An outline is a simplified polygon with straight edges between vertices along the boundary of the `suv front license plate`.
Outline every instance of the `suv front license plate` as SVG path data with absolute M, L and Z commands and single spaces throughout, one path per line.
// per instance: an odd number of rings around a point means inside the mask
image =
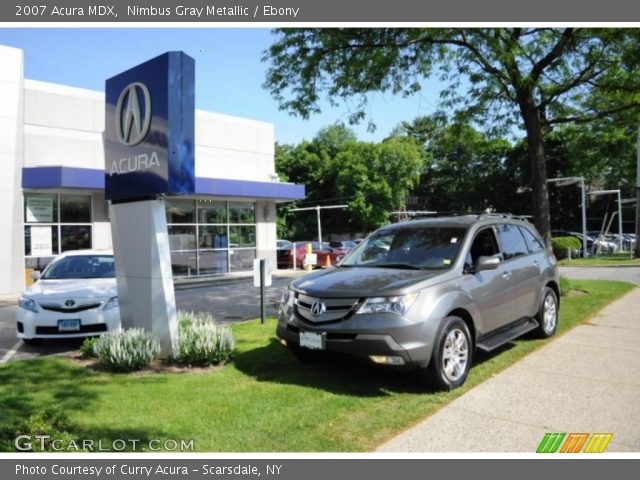
M 325 335 L 312 332 L 300 332 L 299 336 L 300 346 L 302 347 L 315 350 L 323 350 L 326 348 L 325 341 Z
M 80 331 L 80 319 L 64 319 L 58 321 L 58 331 L 63 332 L 69 332 Z

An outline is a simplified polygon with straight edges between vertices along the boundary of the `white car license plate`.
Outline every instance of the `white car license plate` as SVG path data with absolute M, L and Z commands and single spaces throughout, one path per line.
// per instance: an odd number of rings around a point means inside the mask
M 300 336 L 299 338 L 300 342 L 300 346 L 310 349 L 319 350 L 325 350 L 325 339 L 324 335 L 311 332 L 300 332 Z
M 61 332 L 80 331 L 80 319 L 64 319 L 58 321 L 58 330 Z

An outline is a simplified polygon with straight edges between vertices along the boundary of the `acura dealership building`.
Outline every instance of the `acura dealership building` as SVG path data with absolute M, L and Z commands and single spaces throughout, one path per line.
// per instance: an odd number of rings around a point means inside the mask
M 111 249 L 109 210 L 104 194 L 105 166 L 103 135 L 105 128 L 105 95 L 101 92 L 25 79 L 23 72 L 23 52 L 18 49 L 0 46 L 0 181 L 0 294 L 21 291 L 29 280 L 29 273 L 35 269 L 40 270 L 56 255 L 64 251 L 90 248 Z M 275 266 L 276 232 L 276 203 L 304 198 L 304 186 L 278 182 L 274 163 L 274 130 L 272 124 L 214 113 L 196 110 L 195 127 L 195 195 L 166 198 L 166 211 L 173 272 L 174 276 L 216 275 L 251 270 L 254 258 L 271 258 Z

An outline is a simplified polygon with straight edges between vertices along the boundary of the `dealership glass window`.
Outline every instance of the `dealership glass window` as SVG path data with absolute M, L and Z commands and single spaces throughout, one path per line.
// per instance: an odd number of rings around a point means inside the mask
M 24 219 L 25 223 L 58 223 L 58 196 L 55 194 L 25 194 L 24 199 Z
M 230 247 L 256 247 L 256 230 L 255 226 L 230 226 Z
M 195 204 L 193 200 L 184 200 L 169 199 L 165 200 L 167 220 L 167 224 L 191 224 L 195 223 Z
M 61 225 L 60 229 L 61 247 L 61 252 L 72 250 L 89 249 L 91 248 L 91 225 Z
M 71 250 L 92 248 L 92 196 L 87 194 L 70 194 L 34 193 L 26 192 L 24 196 L 24 216 L 25 264 L 26 268 L 43 269 L 51 260 L 55 256 L 65 251 Z
M 198 223 L 203 224 L 227 224 L 227 209 L 226 202 L 207 200 L 198 200 Z
M 60 223 L 91 223 L 91 197 L 86 195 L 60 195 Z
M 32 229 L 38 230 L 40 234 L 43 230 L 50 238 L 51 251 L 50 255 L 56 255 L 59 250 L 58 244 L 59 240 L 58 235 L 58 227 L 51 225 L 44 226 L 38 225 L 25 225 L 25 256 L 32 256 Z M 38 249 L 36 245 L 34 245 L 34 250 Z
M 229 271 L 228 266 L 228 250 L 200 250 L 198 254 L 199 274 L 204 275 L 226 273 Z
M 247 271 L 253 269 L 253 261 L 255 258 L 255 249 L 230 249 L 229 253 L 230 265 L 230 271 Z
M 195 250 L 196 248 L 196 227 L 187 225 L 172 225 L 168 227 L 170 250 L 174 251 Z
M 229 202 L 229 223 L 234 224 L 255 224 L 255 204 L 248 202 Z
M 244 271 L 252 269 L 256 251 L 255 205 L 250 202 L 230 202 L 208 199 L 189 200 L 181 199 L 166 200 L 167 216 L 174 276 L 222 274 L 231 271 Z
M 226 249 L 228 246 L 227 225 L 217 225 L 215 226 L 199 226 L 199 247 L 203 249 Z

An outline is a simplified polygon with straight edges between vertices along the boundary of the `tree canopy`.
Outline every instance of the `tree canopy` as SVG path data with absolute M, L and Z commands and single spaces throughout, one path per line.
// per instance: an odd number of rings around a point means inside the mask
M 601 119 L 624 118 L 637 122 L 640 97 L 640 52 L 637 48 L 640 32 L 636 29 L 528 28 L 485 28 L 479 29 L 425 28 L 318 29 L 280 29 L 276 31 L 277 39 L 264 55 L 270 64 L 265 85 L 283 109 L 306 118 L 320 111 L 320 100 L 324 94 L 331 105 L 350 98 L 356 101 L 349 119 L 354 124 L 366 118 L 368 94 L 378 91 L 409 96 L 419 92 L 426 77 L 436 76 L 448 85 L 441 93 L 443 110 L 455 113 L 457 122 L 462 123 L 471 120 L 489 132 L 504 132 L 518 124 L 526 133 L 526 148 L 531 195 L 530 208 L 539 229 L 548 242 L 550 221 L 545 140 L 558 125 L 585 124 Z

